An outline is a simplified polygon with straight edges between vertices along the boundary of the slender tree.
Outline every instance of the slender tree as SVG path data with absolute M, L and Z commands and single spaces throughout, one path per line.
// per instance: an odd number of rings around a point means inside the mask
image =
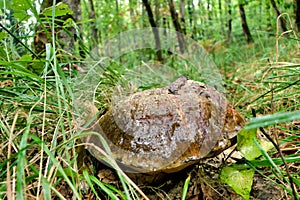
M 184 53 L 184 46 L 185 46 L 181 28 L 180 24 L 178 20 L 178 16 L 175 9 L 174 2 L 173 0 L 169 0 L 169 6 L 170 12 L 172 19 L 175 29 L 177 32 L 177 36 L 179 44 L 181 54 L 182 53 Z
M 151 25 L 155 40 L 156 49 L 157 49 L 156 55 L 158 60 L 161 61 L 164 59 L 162 57 L 161 46 L 159 34 L 154 18 L 152 10 L 150 5 L 148 1 L 149 0 L 144 0 L 142 1 L 145 7 L 148 14 L 148 17 L 150 25 Z
M 227 0 L 228 9 L 228 13 L 227 28 L 228 26 L 227 33 L 227 38 L 228 42 L 230 42 L 232 38 L 232 9 L 231 0 Z
M 250 31 L 250 30 L 247 23 L 244 7 L 244 3 L 239 3 L 239 9 L 242 25 L 243 30 L 246 41 L 249 43 L 253 41 Z
M 180 17 L 182 25 L 182 31 L 185 35 L 186 34 L 186 30 L 185 17 L 185 4 L 184 0 L 180 0 Z
M 277 6 L 275 1 L 274 0 L 270 0 L 271 4 L 275 11 L 277 15 L 278 18 L 281 14 Z M 281 27 L 284 32 L 287 31 L 286 25 L 282 17 L 279 18 L 279 19 Z
M 300 32 L 300 0 L 295 0 L 296 6 L 295 11 L 295 15 L 296 21 L 295 19 L 296 26 L 298 31 Z
M 66 50 L 68 52 L 72 52 L 75 48 L 75 42 L 78 38 L 77 32 L 74 27 L 69 27 L 71 28 L 68 28 L 69 33 L 66 31 L 61 31 L 60 38 L 61 43 L 62 41 L 63 49 Z M 73 12 L 74 13 L 70 16 L 66 16 L 68 19 L 71 18 L 76 22 L 79 22 L 81 19 L 81 13 L 80 0 L 62 0 L 60 1 L 68 5 Z M 59 2 L 57 1 L 56 1 L 57 3 Z M 80 28 L 80 25 L 79 26 Z
M 78 38 L 78 33 L 75 28 L 76 27 L 66 27 L 66 29 L 64 29 L 63 25 L 64 27 L 63 21 L 70 19 L 75 20 L 73 21 L 77 22 L 81 20 L 81 13 L 80 0 L 56 0 L 56 4 L 57 4 L 61 2 L 67 4 L 72 11 L 74 11 L 72 15 L 68 14 L 63 16 L 56 17 L 62 21 L 56 21 L 55 32 L 55 38 L 59 38 L 58 42 L 60 46 L 60 50 L 63 50 L 64 53 L 72 54 L 75 52 L 73 52 L 75 48 L 75 42 Z M 52 27 L 48 27 L 48 30 L 42 28 L 44 27 L 40 25 L 38 28 L 37 35 L 34 42 L 34 47 L 37 52 L 41 53 L 45 51 L 45 43 L 49 43 L 51 40 L 52 34 L 48 34 L 52 32 Z M 53 6 L 53 0 L 44 0 L 41 6 L 41 10 L 43 10 L 52 6 Z M 84 55 L 84 50 L 80 48 L 80 52 L 83 57 Z

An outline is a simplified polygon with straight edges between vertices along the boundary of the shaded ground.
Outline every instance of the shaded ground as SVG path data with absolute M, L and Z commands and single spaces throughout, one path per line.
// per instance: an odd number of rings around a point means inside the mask
M 151 200 L 170 199 L 181 199 L 185 181 L 189 175 L 191 177 L 187 194 L 187 200 L 196 200 L 201 199 L 210 200 L 236 199 L 238 200 L 243 198 L 235 193 L 230 187 L 220 182 L 219 178 L 222 162 L 222 156 L 219 157 L 203 161 L 197 165 L 191 166 L 179 172 L 170 174 L 146 175 L 137 174 L 129 175 L 131 178 Z M 264 178 L 258 174 L 255 174 L 250 199 L 259 199 L 263 200 L 272 199 L 293 199 L 285 194 L 284 190 Z M 122 191 L 121 184 L 115 171 L 104 165 L 100 162 L 96 161 L 88 155 L 90 161 L 96 169 L 97 176 L 102 182 L 107 183 L 116 187 Z M 96 199 L 91 192 L 86 191 L 86 198 L 91 199 Z M 110 199 L 104 194 L 98 189 L 101 199 Z

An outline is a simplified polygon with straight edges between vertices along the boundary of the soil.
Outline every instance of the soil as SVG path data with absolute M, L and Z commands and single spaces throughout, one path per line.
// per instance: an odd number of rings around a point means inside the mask
M 184 187 L 185 180 L 190 176 L 190 181 L 186 198 L 188 200 L 223 200 L 229 199 L 242 200 L 243 198 L 237 194 L 228 186 L 220 182 L 219 177 L 221 168 L 224 163 L 224 158 L 222 154 L 220 156 L 201 161 L 178 172 L 174 173 L 162 173 L 153 175 L 145 174 L 127 174 L 151 200 L 158 200 L 165 199 L 176 200 L 182 198 L 182 191 Z M 258 174 L 255 174 L 251 194 L 250 199 L 258 199 L 263 200 L 274 199 L 278 200 L 283 199 L 293 199 L 289 196 L 287 196 L 283 189 L 264 178 Z M 86 152 L 94 170 L 95 175 L 103 182 L 114 186 L 122 192 L 122 187 L 116 172 L 114 170 L 103 164 L 91 156 Z M 98 192 L 101 199 L 109 199 L 105 193 L 98 188 Z M 91 191 L 86 191 L 86 198 L 91 199 L 97 199 L 92 193 Z

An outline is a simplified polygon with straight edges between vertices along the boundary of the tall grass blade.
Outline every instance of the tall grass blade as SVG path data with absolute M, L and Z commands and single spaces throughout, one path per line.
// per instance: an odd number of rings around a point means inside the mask
M 300 118 L 300 111 L 295 111 L 291 112 L 288 112 L 278 113 L 270 115 L 266 115 L 264 116 L 258 117 L 251 119 L 249 123 L 247 124 L 245 128 L 246 130 L 263 127 L 273 125 L 280 123 L 289 122 L 295 120 L 299 120 Z

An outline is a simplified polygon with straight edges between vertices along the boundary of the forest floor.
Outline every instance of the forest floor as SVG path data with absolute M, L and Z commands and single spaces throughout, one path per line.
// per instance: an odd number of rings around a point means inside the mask
M 251 110 L 255 108 L 260 116 L 276 111 L 270 108 L 271 103 L 266 101 L 258 102 L 254 100 L 266 91 L 262 83 L 266 78 L 270 72 L 269 71 L 272 67 L 276 68 L 276 63 L 272 61 L 276 56 L 276 46 L 270 45 L 269 49 L 260 49 L 261 45 L 250 44 L 246 44 L 242 46 L 227 47 L 223 46 L 215 46 L 212 53 L 215 61 L 223 74 L 228 84 L 226 89 L 228 90 L 230 100 L 234 103 L 235 107 L 242 112 L 247 119 L 251 118 Z M 200 163 L 189 167 L 177 173 L 149 175 L 132 175 L 128 174 L 132 179 L 150 199 L 181 199 L 184 186 L 186 179 L 190 176 L 190 181 L 187 192 L 187 200 L 206 199 L 244 199 L 238 195 L 227 185 L 221 183 L 219 179 L 221 167 L 225 164 L 235 163 L 234 159 L 227 159 L 225 163 L 224 160 L 235 147 L 232 147 L 217 157 L 201 161 Z M 257 173 L 255 173 L 250 199 L 293 199 L 283 188 Z M 119 188 L 121 184 L 115 171 L 107 167 L 96 161 L 91 161 L 92 165 L 97 167 L 96 173 L 100 180 Z M 290 46 L 281 45 L 279 48 L 283 55 L 279 58 L 282 63 L 300 63 L 300 59 L 299 50 L 294 45 Z M 272 172 L 267 168 L 263 167 L 259 169 L 267 176 L 273 176 Z M 268 129 L 270 133 L 276 131 L 283 137 L 286 137 L 282 130 Z M 282 103 L 282 99 L 274 104 L 278 109 Z M 230 156 L 242 158 L 237 152 Z M 297 170 L 297 166 L 293 166 L 291 170 Z
M 98 183 L 92 188 L 87 175 L 83 173 L 85 170 L 102 182 L 115 193 L 119 195 L 118 191 L 124 194 L 124 187 L 115 171 L 96 160 L 84 148 L 78 148 L 77 136 L 71 137 L 76 130 L 72 130 L 73 123 L 71 115 L 66 114 L 65 110 L 69 109 L 64 88 L 60 85 L 59 75 L 55 76 L 50 75 L 46 82 L 35 74 L 30 74 L 26 67 L 24 72 L 13 74 L 17 79 L 10 80 L 12 76 L 4 77 L 8 79 L 0 82 L 0 87 L 7 92 L 7 100 L 3 102 L 0 125 L 5 134 L 0 135 L 3 140 L 0 146 L 0 171 L 1 183 L 5 183 L 0 186 L 0 198 L 7 195 L 6 185 L 11 185 L 7 182 L 19 183 L 16 193 L 27 195 L 27 199 L 35 199 L 44 195 L 54 198 L 76 199 L 75 191 L 79 188 L 78 196 L 83 195 L 83 199 L 97 199 L 96 193 L 102 199 L 110 199 Z M 283 38 L 277 46 L 275 37 L 251 44 L 240 43 L 230 44 L 214 43 L 204 45 L 213 58 L 225 80 L 228 99 L 241 114 L 248 120 L 253 117 L 252 110 L 256 110 L 258 116 L 279 112 L 299 110 L 299 91 L 292 87 L 293 82 L 299 79 L 300 50 L 296 41 Z M 186 181 L 190 177 L 187 193 L 187 200 L 205 199 L 243 199 L 228 186 L 219 181 L 221 167 L 225 164 L 236 163 L 234 159 L 224 160 L 234 147 L 216 157 L 204 160 L 177 173 L 147 175 L 127 174 L 150 199 L 181 199 Z M 293 199 L 287 191 L 288 184 L 277 177 L 272 168 L 265 166 L 258 166 L 259 171 L 255 172 L 250 199 Z M 286 138 L 284 156 L 292 155 L 299 160 L 299 137 L 300 124 L 299 120 L 264 129 L 271 135 L 277 133 L 282 143 Z M 295 177 L 299 177 L 299 163 L 289 162 L 289 169 Z M 271 152 L 272 158 L 280 158 L 279 153 L 274 150 Z M 278 167 L 283 172 L 281 176 L 286 176 L 284 164 Z M 46 105 L 42 102 L 43 92 L 47 93 Z M 240 154 L 234 153 L 231 157 L 241 158 Z M 296 190 L 300 191 L 298 179 Z M 8 168 L 13 175 L 6 174 Z M 18 152 L 18 148 L 27 150 Z M 48 179 L 42 179 L 41 173 Z M 57 93 L 52 92 L 54 87 Z M 285 87 L 288 83 L 291 87 Z M 109 185 L 114 186 L 113 190 Z M 75 175 L 71 173 L 75 170 Z
M 223 154 L 215 158 L 204 160 L 198 164 L 190 166 L 179 172 L 173 173 L 162 173 L 153 175 L 143 174 L 128 174 L 129 177 L 136 183 L 149 199 L 154 200 L 168 199 L 171 200 L 178 200 L 182 199 L 182 194 L 185 182 L 188 177 L 190 178 L 186 198 L 188 200 L 229 200 L 234 199 L 239 200 L 243 200 L 243 198 L 234 192 L 232 188 L 220 181 L 220 176 L 221 168 L 224 163 L 224 157 L 227 152 L 234 150 L 231 148 Z M 258 174 L 255 174 L 251 192 L 250 199 L 270 200 L 277 199 L 284 199 L 288 200 L 293 198 L 286 194 L 285 190 Z M 96 173 L 98 178 L 103 182 L 112 185 L 121 190 L 122 187 L 119 179 L 115 171 L 99 162 L 92 159 L 93 165 L 97 167 Z M 97 199 L 91 192 L 84 197 L 87 199 Z M 110 199 L 109 197 L 101 193 L 101 199 Z M 229 164 L 233 161 L 230 159 L 225 163 Z M 60 189 L 66 191 L 70 190 L 63 187 Z M 271 171 L 266 174 L 272 175 Z

